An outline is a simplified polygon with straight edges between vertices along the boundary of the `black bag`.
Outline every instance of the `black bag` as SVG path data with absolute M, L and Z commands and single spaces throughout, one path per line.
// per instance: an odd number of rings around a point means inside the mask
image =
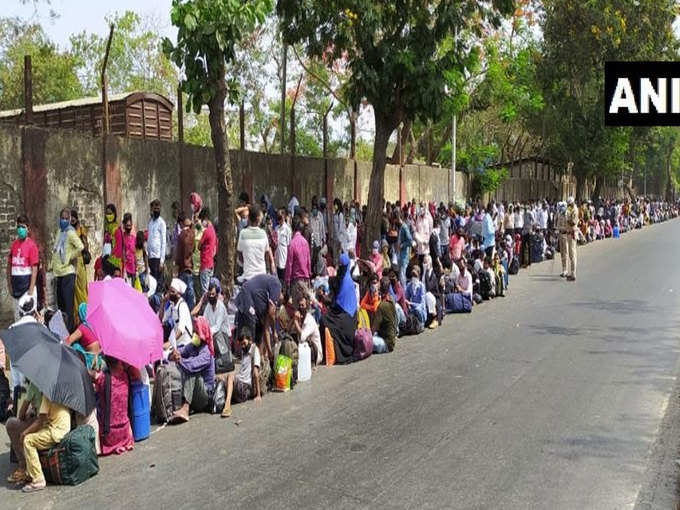
M 9 382 L 2 368 L 0 368 L 0 423 L 3 423 L 10 417 L 9 406 L 11 402 L 10 389 Z
M 519 261 L 517 257 L 513 257 L 513 258 L 509 266 L 508 273 L 511 275 L 517 275 L 519 271 L 520 266 Z
M 224 383 L 221 379 L 216 381 L 215 387 L 213 392 L 211 406 L 211 414 L 218 414 L 222 412 L 226 404 L 226 388 Z
M 478 275 L 480 284 L 479 285 L 479 293 L 483 300 L 489 300 L 491 296 L 491 292 L 492 288 L 491 281 L 489 275 L 485 270 L 481 270 Z
M 220 374 L 232 372 L 235 368 L 232 353 L 228 342 L 225 336 L 222 332 L 219 332 L 213 336 L 213 340 L 215 355 L 215 373 Z
M 91 253 L 89 252 L 90 251 L 85 249 L 81 252 L 82 254 L 84 266 L 90 264 L 91 260 Z
M 415 335 L 419 334 L 423 332 L 424 328 L 423 324 L 421 324 L 418 318 L 413 311 L 411 311 L 407 314 L 405 323 L 400 328 L 400 336 L 406 336 Z
M 95 430 L 89 425 L 83 425 L 77 427 L 64 436 L 60 443 L 46 451 L 39 452 L 39 458 L 46 481 L 61 485 L 78 485 L 98 473 L 99 469 L 95 443 Z
M 535 234 L 531 235 L 530 250 L 531 263 L 538 263 L 543 261 L 543 236 L 540 234 Z

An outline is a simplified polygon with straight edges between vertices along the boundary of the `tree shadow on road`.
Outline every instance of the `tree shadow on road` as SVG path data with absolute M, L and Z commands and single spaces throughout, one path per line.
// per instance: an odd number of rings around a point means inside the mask
M 641 313 L 648 313 L 660 310 L 657 308 L 653 308 L 645 301 L 633 299 L 632 299 L 614 301 L 610 300 L 598 300 L 574 302 L 568 304 L 567 306 L 614 313 L 628 314 Z

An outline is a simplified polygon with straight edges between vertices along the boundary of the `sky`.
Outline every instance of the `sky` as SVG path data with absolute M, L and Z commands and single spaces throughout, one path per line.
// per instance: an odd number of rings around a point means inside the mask
M 109 14 L 131 10 L 143 15 L 149 15 L 158 20 L 158 30 L 161 34 L 174 39 L 177 31 L 172 27 L 169 16 L 172 0 L 48 0 L 44 0 L 34 3 L 30 0 L 25 6 L 18 0 L 3 0 L 3 16 L 15 16 L 25 20 L 35 19 L 40 22 L 50 38 L 62 48 L 68 47 L 70 35 L 84 30 L 104 36 L 108 35 L 108 26 L 104 18 Z M 59 16 L 55 19 L 50 19 L 50 9 Z

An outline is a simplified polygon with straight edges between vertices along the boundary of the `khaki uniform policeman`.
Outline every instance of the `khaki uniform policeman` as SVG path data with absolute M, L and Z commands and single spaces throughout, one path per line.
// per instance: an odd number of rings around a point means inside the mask
M 566 202 L 559 202 L 555 219 L 555 226 L 559 234 L 559 246 L 562 269 L 560 276 L 565 278 L 567 275 L 567 262 L 568 258 L 567 251 L 567 242 L 569 234 L 566 217 Z
M 576 229 L 578 228 L 579 218 L 579 212 L 575 205 L 573 197 L 569 197 L 567 202 L 566 219 L 567 228 L 566 245 L 566 251 L 569 261 L 569 271 L 567 276 L 567 280 L 572 281 L 576 280 L 577 256 L 576 250 L 577 246 L 576 235 Z

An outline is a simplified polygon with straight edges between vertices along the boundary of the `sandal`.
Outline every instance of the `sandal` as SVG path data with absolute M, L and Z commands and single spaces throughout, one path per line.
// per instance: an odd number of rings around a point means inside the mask
M 46 482 L 44 481 L 41 483 L 31 482 L 27 484 L 22 488 L 22 492 L 25 493 L 29 493 L 36 492 L 42 490 L 46 488 Z
M 189 421 L 189 417 L 184 415 L 184 414 L 177 412 L 175 412 L 171 417 L 169 421 L 169 424 L 176 425 L 184 423 L 186 423 Z
M 17 468 L 7 479 L 7 482 L 10 483 L 15 484 L 24 482 L 27 478 L 25 471 L 21 469 Z

